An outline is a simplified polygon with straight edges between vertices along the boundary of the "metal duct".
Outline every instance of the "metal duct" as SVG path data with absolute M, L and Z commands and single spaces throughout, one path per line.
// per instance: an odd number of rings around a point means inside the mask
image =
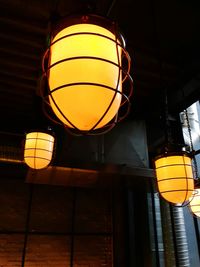
M 176 247 L 177 257 L 178 263 L 178 267 L 190 267 L 189 253 L 188 248 L 188 244 L 187 240 L 185 224 L 184 217 L 183 209 L 178 207 L 174 207 L 173 205 L 172 210 L 173 220 L 174 234 L 175 232 Z
M 165 257 L 165 267 L 176 267 L 175 250 L 174 246 L 175 246 L 173 238 L 173 233 L 171 221 L 171 217 L 169 205 L 167 202 L 162 199 L 160 201 L 160 206 L 162 225 L 163 237 L 163 241 Z

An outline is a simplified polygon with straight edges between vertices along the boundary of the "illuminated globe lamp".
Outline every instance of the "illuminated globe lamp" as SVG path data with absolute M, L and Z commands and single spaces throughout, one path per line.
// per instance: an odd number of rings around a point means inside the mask
M 197 217 L 200 217 L 200 188 L 198 187 L 199 188 L 195 188 L 189 202 L 189 205 L 188 206 L 193 215 Z
M 41 132 L 31 132 L 26 135 L 26 136 L 24 152 L 24 160 L 25 162 L 30 168 L 35 169 L 42 169 L 47 167 L 50 163 L 51 162 L 54 149 L 54 140 L 55 142 L 54 136 L 51 135 L 47 133 Z
M 167 152 L 160 156 L 155 159 L 155 170 L 158 190 L 162 198 L 169 202 L 173 204 L 180 205 L 185 205 L 189 200 L 192 195 L 194 188 L 194 181 L 192 163 L 192 159 L 188 153 L 183 151 L 179 152 L 172 152 L 174 153 Z
M 93 15 L 82 15 L 80 16 L 75 16 L 63 19 L 52 29 L 51 36 L 50 46 L 45 55 L 43 61 L 43 69 L 48 81 L 48 95 L 46 99 L 57 119 L 66 127 L 74 133 L 86 134 L 103 132 L 114 127 L 115 124 L 121 120 L 127 115 L 130 108 L 130 103 L 129 99 L 132 93 L 132 80 L 130 76 L 130 58 L 125 48 L 125 43 L 122 35 L 118 33 L 116 24 L 105 18 Z M 119 114 L 119 110 L 123 105 L 123 115 Z M 126 58 L 126 69 L 122 66 Z M 122 87 L 123 83 L 126 84 L 125 91 Z

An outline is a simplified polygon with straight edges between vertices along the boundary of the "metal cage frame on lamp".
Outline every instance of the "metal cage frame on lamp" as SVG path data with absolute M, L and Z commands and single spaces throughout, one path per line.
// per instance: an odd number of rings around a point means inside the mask
M 55 122 L 61 124 L 71 133 L 76 135 L 101 134 L 111 130 L 115 125 L 126 117 L 130 110 L 130 100 L 133 90 L 133 81 L 130 75 L 131 61 L 129 54 L 125 49 L 125 43 L 122 35 L 118 32 L 116 23 L 105 18 L 94 15 L 80 15 L 61 19 L 57 26 L 51 31 L 51 42 L 43 58 L 43 77 L 45 77 L 48 84 L 47 88 L 41 88 L 41 95 L 44 101 L 44 110 L 46 115 Z M 91 128 L 84 130 L 77 127 L 66 115 L 56 102 L 55 98 L 53 95 L 56 91 L 63 90 L 69 90 L 77 85 L 86 86 L 95 86 L 98 88 L 103 88 L 113 92 L 110 103 L 109 104 L 101 116 L 97 120 Z M 100 62 L 104 62 L 118 68 L 118 74 L 115 88 L 102 83 L 96 83 L 89 81 L 82 81 L 71 83 L 66 83 L 50 90 L 49 78 L 52 68 L 61 63 L 77 60 L 81 60 L 84 59 Z M 115 44 L 117 63 L 105 58 L 84 55 L 66 58 L 60 60 L 52 64 L 50 63 L 51 57 L 51 47 L 62 40 L 76 36 L 82 36 L 80 35 L 95 36 L 110 41 Z M 92 32 L 77 32 L 65 35 L 52 42 L 57 35 L 61 30 L 77 24 L 89 24 L 104 28 L 107 32 L 108 31 L 116 38 L 113 39 L 103 34 Z M 109 113 L 118 96 L 118 98 L 120 97 L 119 105 L 114 116 L 99 129 L 98 127 Z M 59 119 L 57 114 L 52 114 L 52 104 L 59 114 Z M 126 59 L 126 69 L 124 66 L 124 59 Z M 122 87 L 126 82 L 127 88 L 122 88 Z M 119 49 L 122 54 L 120 58 Z M 121 109 L 124 112 L 121 114 Z M 121 87 L 121 92 L 119 89 Z
M 200 218 L 200 189 L 199 184 L 197 188 L 196 186 L 195 189 L 194 188 L 193 193 L 189 201 L 188 207 L 193 216 L 198 217 L 196 218 Z
M 200 215 L 200 181 L 199 177 L 197 161 L 195 156 L 199 154 L 200 154 L 200 149 L 196 151 L 194 148 L 193 144 L 192 135 L 192 130 L 190 126 L 190 121 L 187 108 L 184 111 L 185 118 L 186 120 L 186 124 L 188 132 L 189 140 L 189 144 L 187 145 L 190 150 L 190 154 L 193 161 L 194 171 L 194 189 L 192 195 L 189 200 L 188 204 L 188 208 L 192 215 L 199 219 Z
M 192 159 L 191 154 L 184 151 L 178 152 L 167 152 L 158 156 L 154 159 L 155 171 L 155 176 L 157 181 L 157 185 L 158 191 L 161 197 L 165 200 L 177 206 L 182 207 L 188 205 L 194 189 L 194 181 L 193 172 Z
M 198 170 L 198 168 L 195 156 L 196 155 L 200 154 L 200 150 L 195 151 L 194 149 L 192 152 L 191 151 L 193 157 L 194 163 L 195 173 L 196 175 L 195 180 L 195 184 L 192 196 L 191 197 L 189 202 L 188 207 L 193 216 L 197 217 L 195 218 L 200 218 L 200 180 Z M 192 149 L 193 149 L 193 145 L 192 145 Z M 191 140 L 191 145 L 192 143 L 192 141 Z

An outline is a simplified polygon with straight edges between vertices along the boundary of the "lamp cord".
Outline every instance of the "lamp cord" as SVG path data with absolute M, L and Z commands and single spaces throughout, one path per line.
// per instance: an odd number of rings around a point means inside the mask
M 169 148 L 170 143 L 172 143 L 172 134 L 170 130 L 169 114 L 168 99 L 168 91 L 166 86 L 164 83 L 163 66 L 163 62 L 161 54 L 161 43 L 159 38 L 158 25 L 156 19 L 155 5 L 155 0 L 149 0 L 150 4 L 152 16 L 153 32 L 153 34 L 155 42 L 154 41 L 155 49 L 155 56 L 157 60 L 158 64 L 159 74 L 159 84 L 160 88 L 164 88 L 164 92 L 162 95 L 163 99 L 164 109 L 161 111 L 163 112 L 164 124 L 165 134 L 164 132 L 165 144 L 165 152 L 167 152 Z
M 108 10 L 106 14 L 107 17 L 109 17 L 111 12 L 113 8 L 116 3 L 116 0 L 112 0 L 109 6 Z
M 172 140 L 172 136 L 170 130 L 169 114 L 168 101 L 167 89 L 166 87 L 164 91 L 165 101 L 165 108 L 164 106 L 165 112 L 165 116 L 164 114 L 165 118 L 165 139 L 166 145 L 165 150 L 167 151 L 168 148 L 171 140 Z

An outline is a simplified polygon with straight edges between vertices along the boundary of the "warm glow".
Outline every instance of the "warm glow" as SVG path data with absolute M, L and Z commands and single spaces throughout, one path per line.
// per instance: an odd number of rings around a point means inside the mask
M 190 197 L 190 201 L 189 208 L 191 209 L 192 213 L 198 217 L 200 217 L 200 189 L 195 189 L 193 192 L 193 194 L 191 198 Z
M 50 96 L 50 103 L 53 110 L 57 117 L 66 125 L 73 128 L 66 120 L 64 116 L 76 127 L 81 130 L 86 131 L 92 129 L 108 108 L 116 92 L 102 86 L 92 85 L 72 85 L 72 83 L 92 83 L 105 85 L 116 89 L 119 74 L 120 76 L 118 89 L 121 93 L 122 89 L 122 74 L 118 67 L 108 62 L 102 60 L 81 58 L 64 61 L 51 67 L 49 73 L 49 83 L 50 91 L 60 86 L 67 85 L 58 90 L 52 92 L 52 96 L 55 102 L 54 104 Z M 60 60 L 67 59 L 74 57 L 84 57 L 86 56 L 102 58 L 118 64 L 118 59 L 117 54 L 116 43 L 104 37 L 85 33 L 86 34 L 75 35 L 64 38 L 55 43 L 51 47 L 50 66 Z M 101 34 L 113 39 L 115 42 L 115 35 L 108 30 L 99 26 L 91 24 L 77 24 L 68 27 L 59 32 L 54 38 L 52 42 L 66 35 L 84 32 Z M 117 93 L 113 102 L 108 112 L 101 122 L 94 128 L 97 129 L 102 127 L 112 120 L 118 111 L 121 101 L 121 94 Z M 121 63 L 121 49 L 118 45 L 119 58 Z M 57 109 L 56 104 L 62 112 Z
M 185 155 L 176 155 L 174 156 L 164 156 L 160 158 L 155 161 L 156 172 L 156 176 L 158 185 L 158 189 L 162 197 L 166 200 L 175 204 L 182 203 L 190 198 L 192 194 L 194 188 L 194 184 L 192 166 L 191 158 Z
M 54 137 L 46 133 L 38 132 L 31 132 L 26 135 L 25 147 L 24 152 L 24 159 L 26 164 L 30 167 L 34 169 L 40 169 L 44 168 L 48 166 L 52 158 L 54 143 Z

